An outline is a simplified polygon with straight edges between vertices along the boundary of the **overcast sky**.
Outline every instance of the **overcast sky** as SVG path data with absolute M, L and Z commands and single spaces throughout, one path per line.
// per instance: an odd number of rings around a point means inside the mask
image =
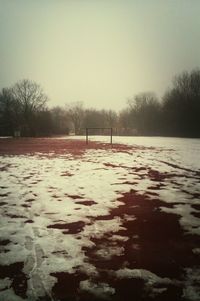
M 194 0 L 73 0 L 0 0 L 0 88 L 9 86 L 21 79 L 28 78 L 40 83 L 50 98 L 49 106 L 60 105 L 75 101 L 83 101 L 87 107 L 114 109 L 118 110 L 125 106 L 127 98 L 140 92 L 153 91 L 160 97 L 169 85 L 174 75 L 185 70 L 190 70 L 200 66 L 200 0 Z

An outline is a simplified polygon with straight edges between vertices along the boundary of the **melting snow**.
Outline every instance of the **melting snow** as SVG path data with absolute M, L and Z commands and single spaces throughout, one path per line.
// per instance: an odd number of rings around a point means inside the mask
M 89 150 L 80 158 L 74 159 L 69 155 L 42 157 L 38 154 L 34 156 L 2 156 L 0 162 L 0 195 L 1 213 L 0 228 L 1 240 L 11 240 L 8 244 L 0 246 L 0 265 L 8 265 L 18 262 L 24 262 L 23 272 L 27 275 L 28 280 L 27 297 L 31 299 L 48 295 L 52 298 L 51 291 L 57 279 L 49 274 L 57 272 L 64 272 L 73 273 L 79 269 L 89 276 L 99 275 L 96 267 L 88 262 L 84 249 L 93 247 L 92 238 L 102 238 L 108 233 L 112 233 L 112 241 L 125 242 L 130 238 L 116 234 L 125 227 L 122 227 L 123 221 L 134 221 L 135 215 L 120 217 L 115 216 L 110 220 L 99 220 L 94 218 L 108 216 L 111 210 L 121 205 L 119 197 L 133 189 L 141 194 L 145 193 L 151 198 L 161 200 L 172 207 L 161 207 L 161 211 L 180 215 L 180 224 L 186 233 L 200 235 L 200 225 L 199 218 L 194 215 L 197 211 L 193 206 L 199 204 L 200 184 L 200 140 L 171 140 L 163 139 L 121 138 L 117 137 L 116 142 L 132 145 L 137 144 L 141 147 L 125 152 L 119 152 L 112 150 Z M 168 284 L 172 281 L 167 278 L 161 278 L 147 270 L 126 268 L 116 271 L 117 278 L 143 278 L 147 286 L 151 286 L 155 293 L 160 293 L 164 290 L 153 287 L 157 283 Z M 80 289 L 91 292 L 97 296 L 112 296 L 116 290 L 104 283 L 96 284 L 89 280 L 80 281 Z M 10 286 L 12 281 L 6 277 L 0 280 L 0 300 L 21 301 Z M 191 279 L 184 293 L 188 300 L 194 300 L 199 293 L 194 284 L 194 277 L 199 277 L 199 270 L 192 271 L 188 269 L 187 274 Z M 103 247 L 96 254 L 106 259 L 116 256 L 120 256 L 125 252 L 123 247 Z M 159 181 L 153 176 L 157 170 L 162 176 Z M 68 231 L 58 227 L 63 225 L 69 225 Z M 90 206 L 86 205 L 88 201 L 92 202 Z M 198 249 L 194 249 L 194 253 L 198 253 Z M 152 147 L 146 149 L 141 146 Z M 195 286 L 195 290 L 191 290 Z
M 105 300 L 109 300 L 110 299 L 109 297 L 113 295 L 115 293 L 115 289 L 111 287 L 106 283 L 100 283 L 96 284 L 91 282 L 92 281 L 86 280 L 80 282 L 80 289 L 84 291 L 90 292 L 91 293 L 95 296 L 99 297 Z

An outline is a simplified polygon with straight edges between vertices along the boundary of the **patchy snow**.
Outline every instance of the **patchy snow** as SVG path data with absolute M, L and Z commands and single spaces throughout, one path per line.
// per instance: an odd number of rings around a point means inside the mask
M 0 285 L 0 290 L 6 290 L 4 289 L 9 288 L 12 282 L 9 278 L 5 277 L 7 278 L 3 278 L 5 279 L 1 280 Z
M 195 248 L 192 250 L 194 254 L 196 254 L 200 255 L 200 248 Z
M 171 213 L 175 214 L 180 215 L 180 223 L 187 233 L 188 232 L 194 234 L 200 235 L 200 225 L 199 218 L 195 217 L 192 213 L 194 212 L 198 212 L 198 211 L 192 208 L 190 204 L 177 204 L 179 205 L 174 205 L 173 208 L 169 208 L 163 207 L 159 208 L 164 212 Z
M 150 285 L 154 285 L 156 283 L 162 283 L 167 284 L 171 283 L 171 280 L 167 278 L 163 278 L 159 277 L 153 273 L 152 273 L 149 271 L 142 269 L 133 269 L 133 270 L 126 268 L 122 269 L 121 269 L 116 272 L 116 276 L 119 278 L 138 278 L 142 279 Z
M 178 281 L 175 280 L 175 281 L 168 278 L 163 278 L 159 277 L 155 274 L 147 270 L 141 269 L 133 269 L 123 268 L 125 269 L 121 269 L 116 272 L 116 276 L 120 279 L 128 279 L 132 278 L 136 279 L 140 279 L 144 281 L 144 293 L 149 295 L 147 296 L 154 297 L 166 291 L 167 290 L 167 286 L 173 283 L 173 285 L 178 285 Z
M 114 256 L 119 256 L 123 254 L 124 253 L 124 249 L 123 247 L 119 247 L 115 246 L 107 247 L 107 245 L 100 245 L 101 249 L 96 252 L 96 255 L 107 260 L 111 259 Z
M 200 270 L 199 268 L 195 268 L 191 269 L 192 268 L 189 268 L 185 269 L 186 273 L 186 277 L 185 282 L 186 280 L 186 285 L 184 290 L 183 292 L 183 296 L 186 300 L 199 301 L 200 293 Z
M 6 243 L 0 243 L 0 265 L 5 266 L 20 262 L 24 263 L 22 272 L 27 276 L 27 300 L 47 296 L 53 300 L 52 289 L 58 280 L 51 273 L 66 272 L 70 274 L 80 271 L 92 279 L 80 281 L 80 289 L 105 298 L 109 298 L 115 293 L 115 289 L 103 282 L 93 282 L 92 277 L 98 277 L 100 270 L 89 260 L 85 249 L 91 249 L 95 247 L 95 239 L 99 240 L 109 236 L 109 245 L 104 240 L 95 252 L 96 256 L 106 261 L 110 260 L 114 257 L 123 257 L 125 249 L 124 244 L 128 243 L 130 238 L 125 231 L 124 223 L 130 223 L 138 220 L 133 213 L 125 213 L 119 216 L 114 215 L 107 219 L 111 212 L 123 204 L 120 197 L 132 190 L 141 195 L 145 194 L 150 200 L 159 200 L 163 202 L 159 208 L 160 212 L 172 214 L 178 218 L 181 228 L 185 234 L 200 235 L 199 207 L 200 191 L 200 140 L 192 139 L 124 137 L 114 137 L 114 142 L 123 143 L 132 147 L 125 152 L 112 149 L 94 149 L 86 151 L 82 156 L 75 159 L 69 154 L 57 156 L 51 152 L 46 156 L 39 153 L 33 156 L 0 156 L 0 210 L 1 214 L 0 227 L 0 233 L 1 241 L 10 240 Z M 159 294 L 165 291 L 165 287 L 156 287 L 157 284 L 170 284 L 172 280 L 165 277 L 160 277 L 150 271 L 142 269 L 134 269 L 125 268 L 115 271 L 118 278 L 139 278 L 144 280 L 146 289 L 150 287 L 151 294 Z M 10 286 L 12 281 L 7 277 L 0 278 L 0 300 L 22 300 Z M 197 300 L 198 291 L 196 287 L 195 281 L 191 280 L 184 293 L 188 300 Z M 136 241 L 132 246 L 133 250 L 141 249 Z M 187 269 L 188 279 L 194 270 Z M 137 241 L 140 235 L 136 232 L 134 236 Z M 198 254 L 198 248 L 193 248 L 193 253 Z M 199 277 L 199 272 L 196 268 L 195 277 Z M 97 137 L 102 141 L 109 138 Z M 138 208 L 133 204 L 131 208 Z
M 92 293 L 94 296 L 99 297 L 104 300 L 110 300 L 110 296 L 111 296 L 115 293 L 115 289 L 111 287 L 106 283 L 101 283 L 95 284 L 97 283 L 92 283 L 91 281 L 87 280 L 80 282 L 80 288 L 82 291 L 86 291 Z
M 15 294 L 12 288 L 9 289 L 5 290 L 4 289 L 1 293 L 0 291 L 0 298 L 1 298 L 0 300 L 3 301 L 24 301 L 24 299 L 20 297 Z
M 155 274 L 147 270 L 141 269 L 133 269 L 125 268 L 117 271 L 116 272 L 116 276 L 119 278 L 136 278 L 143 279 L 147 284 L 147 285 L 151 286 L 155 284 L 169 284 L 173 281 L 168 278 L 163 278 L 159 277 Z

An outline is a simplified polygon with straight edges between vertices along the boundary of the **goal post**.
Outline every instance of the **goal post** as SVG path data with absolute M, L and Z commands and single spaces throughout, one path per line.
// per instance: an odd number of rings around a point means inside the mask
M 100 131 L 105 130 L 109 130 L 110 132 L 110 144 L 112 145 L 113 130 L 113 128 L 97 128 L 89 127 L 85 129 L 86 131 L 86 144 L 90 143 L 89 142 L 89 131 L 92 130 L 102 130 Z

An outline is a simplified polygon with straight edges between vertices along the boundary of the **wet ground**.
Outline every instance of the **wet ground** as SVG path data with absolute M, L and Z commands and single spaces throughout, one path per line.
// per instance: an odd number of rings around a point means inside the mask
M 114 144 L 112 148 L 108 144 L 91 142 L 87 147 L 84 141 L 53 139 L 0 139 L 0 209 L 1 213 L 0 230 L 0 300 L 18 301 L 25 300 L 93 301 L 108 300 L 118 301 L 141 300 L 154 300 L 158 301 L 173 300 L 200 300 L 200 169 L 191 167 L 177 159 L 178 154 L 176 149 L 133 145 Z

